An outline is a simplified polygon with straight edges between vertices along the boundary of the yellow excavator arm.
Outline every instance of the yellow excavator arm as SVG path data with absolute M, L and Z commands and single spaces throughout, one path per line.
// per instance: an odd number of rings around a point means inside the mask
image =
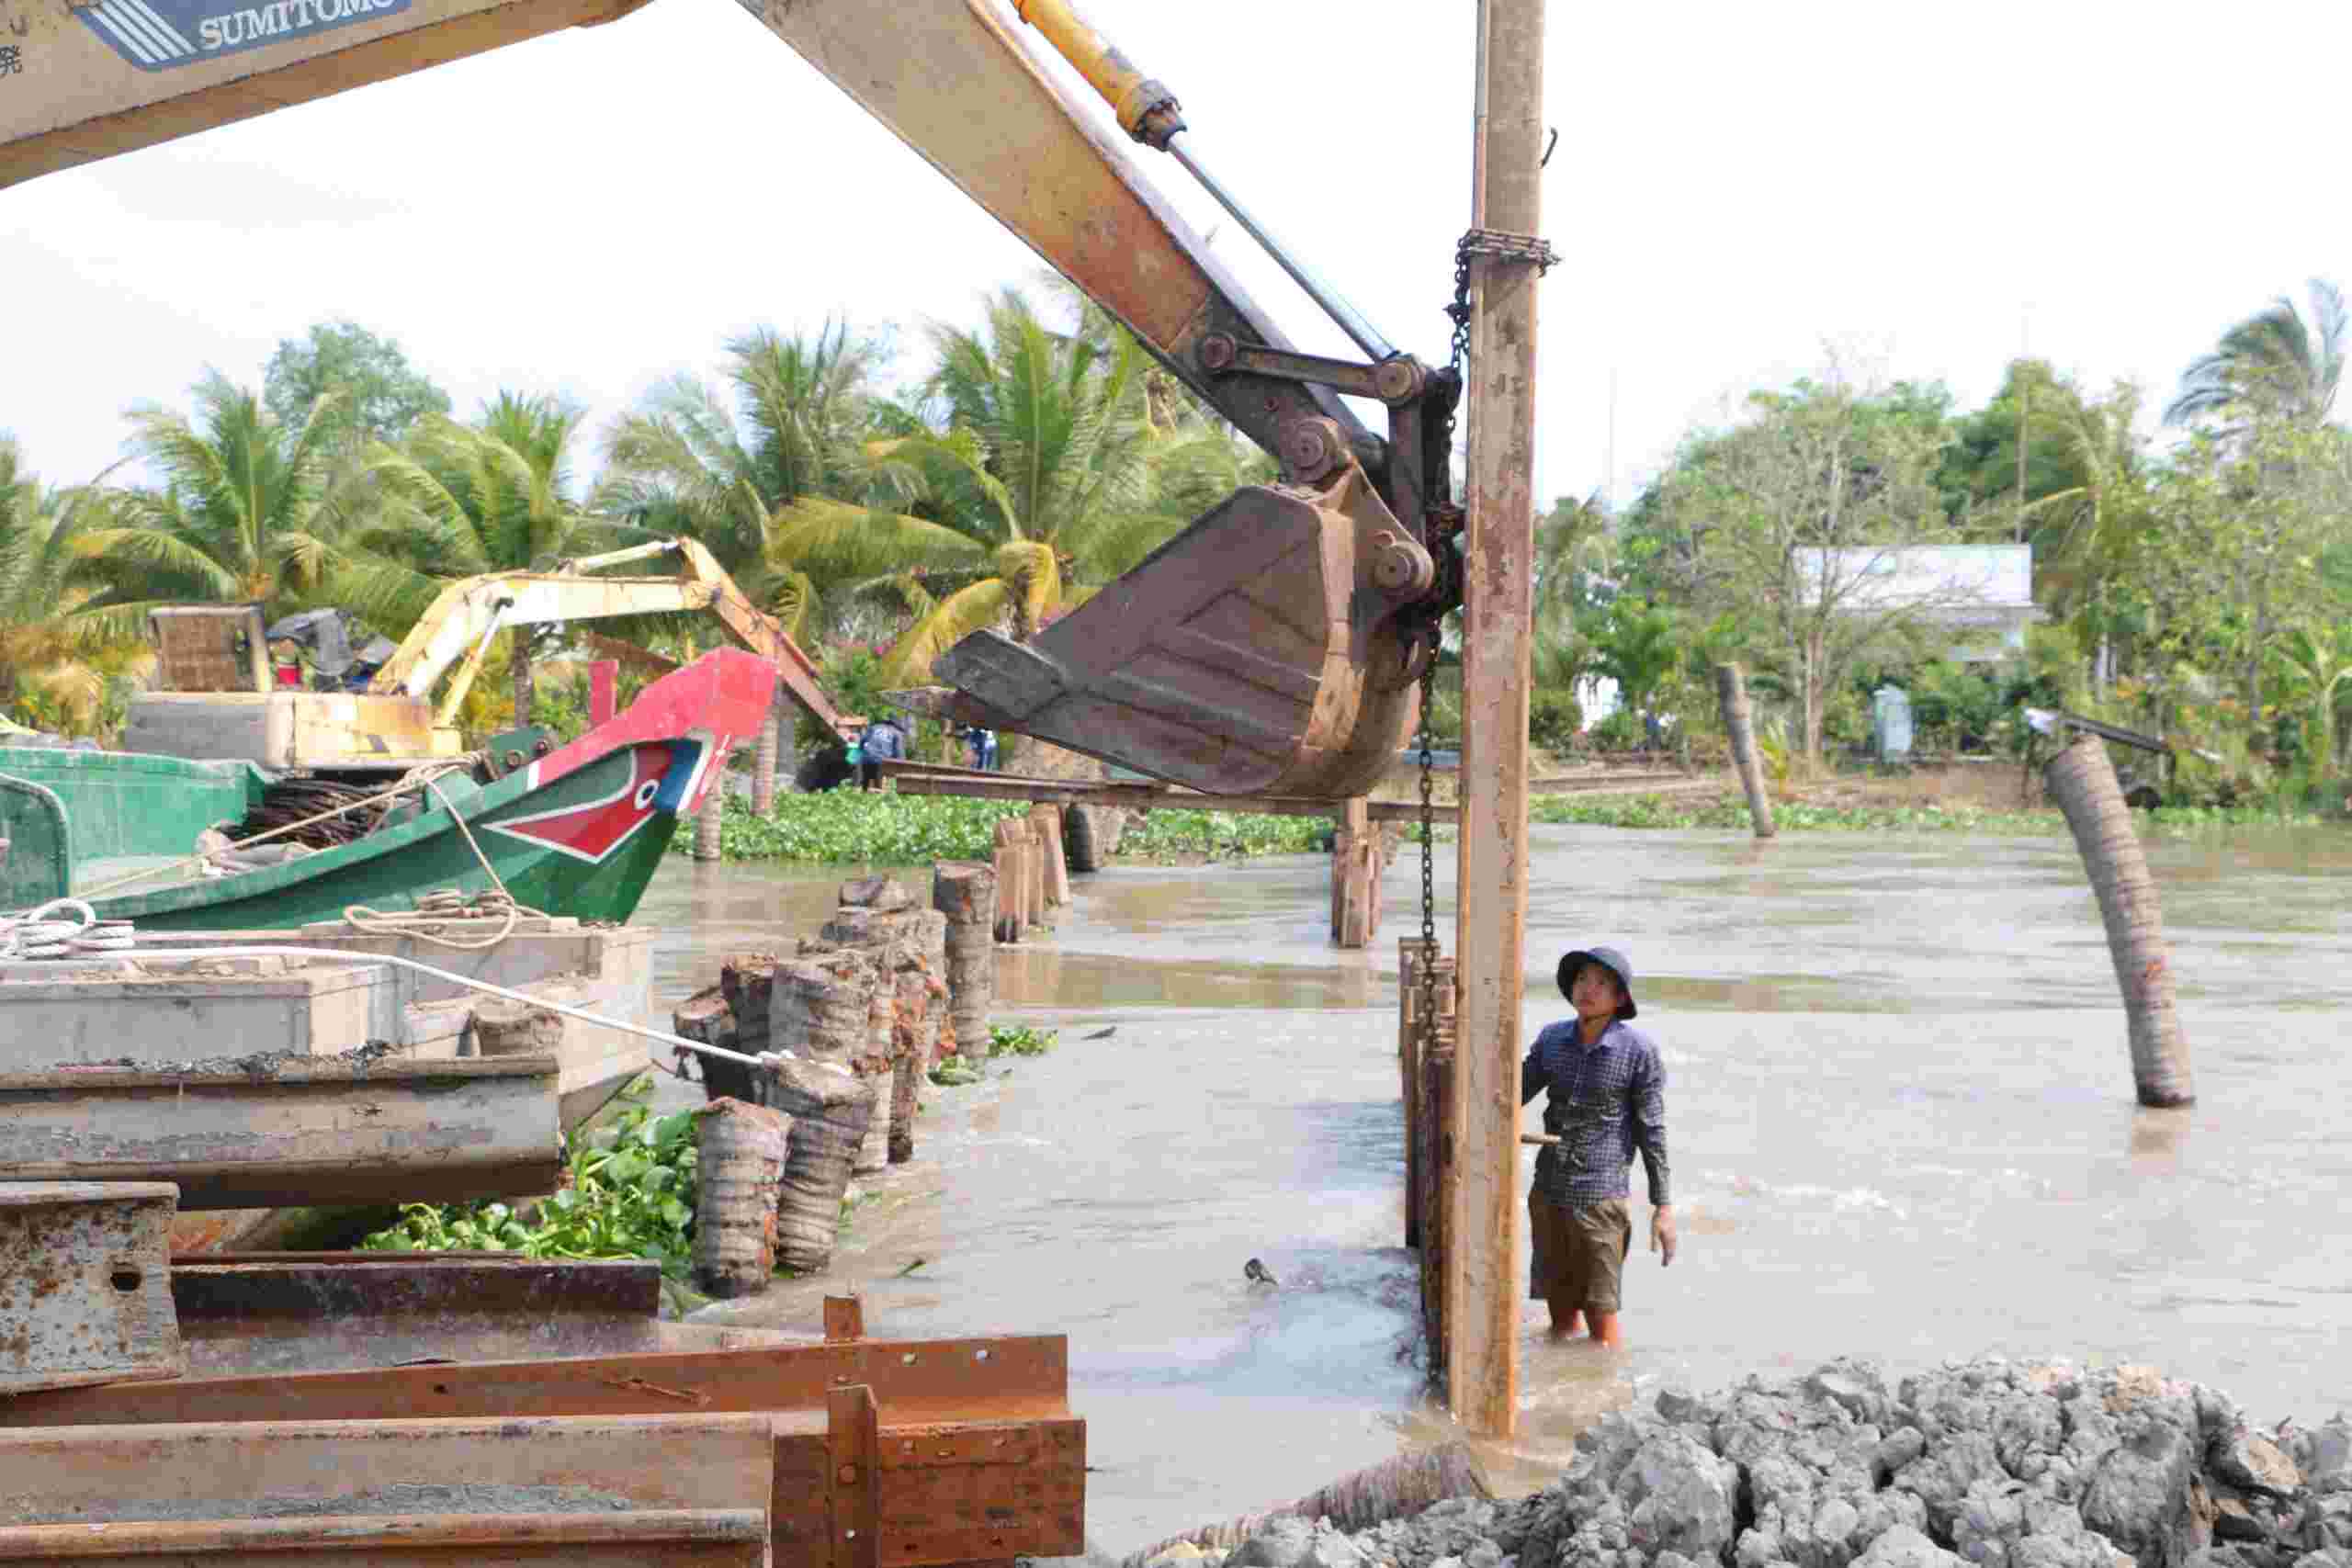
M 509 627 L 667 612 L 714 612 L 749 650 L 772 661 L 781 683 L 798 705 L 834 734 L 848 738 L 862 722 L 840 716 L 818 683 L 816 667 L 777 623 L 752 605 L 703 545 L 683 537 L 579 559 L 554 572 L 510 571 L 468 578 L 445 588 L 369 683 L 370 694 L 429 699 L 446 673 L 450 676 L 434 722 L 447 728 L 467 694 L 497 632 Z M 682 572 L 675 578 L 591 576 L 592 570 L 663 557 L 675 557 Z
M 1376 780 L 1419 714 L 1414 679 L 1436 655 L 1441 617 L 1461 600 L 1448 473 L 1456 378 L 1401 354 L 1281 246 L 1193 156 L 1177 99 L 1095 32 L 1068 0 L 738 0 L 739 4 L 1135 333 L 1152 355 L 1281 463 L 1285 485 L 1243 490 L 1127 578 L 1057 625 L 1050 645 L 1009 649 L 981 632 L 933 667 L 954 687 L 910 698 L 931 711 L 1043 738 L 1212 793 L 1348 795 Z M 613 21 L 643 0 L 0 0 L 0 186 L 562 28 Z M 1117 135 L 1064 90 L 1026 39 L 1046 38 L 1111 106 L 1126 135 L 1189 170 L 1348 333 L 1363 360 L 1300 354 L 1142 175 Z M 613 591 L 613 580 L 520 574 L 480 593 L 514 595 L 502 624 L 579 617 Z M 426 682 L 487 641 L 479 603 L 452 604 L 399 679 Z M 750 640 L 740 596 L 712 586 L 707 600 L 690 581 L 640 592 L 716 608 Z M 795 649 L 778 671 L 804 707 L 821 700 Z M 1280 593 L 1238 575 L 1244 558 L 1293 574 Z M 1366 429 L 1342 395 L 1385 405 L 1386 433 Z

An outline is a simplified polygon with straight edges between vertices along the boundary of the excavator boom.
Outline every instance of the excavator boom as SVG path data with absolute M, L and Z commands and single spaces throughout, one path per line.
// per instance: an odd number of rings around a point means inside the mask
M 659 613 L 712 611 L 749 650 L 769 660 L 791 697 L 831 732 L 846 738 L 858 725 L 836 712 L 819 683 L 814 664 L 777 623 L 752 605 L 703 545 L 683 537 L 584 558 L 553 573 L 519 570 L 481 575 L 455 582 L 443 590 L 369 684 L 371 694 L 428 698 L 453 664 L 459 666 L 443 696 L 436 723 L 447 726 L 465 695 L 495 633 L 506 627 Z M 666 556 L 675 556 L 684 572 L 676 578 L 590 576 L 593 570 Z
M 1064 0 L 737 0 L 745 9 L 1136 333 L 1150 353 L 1283 466 L 1284 485 L 1244 490 L 1092 604 L 1066 617 L 1029 655 L 997 649 L 982 633 L 939 663 L 956 687 L 925 705 L 1044 736 L 1177 783 L 1220 793 L 1354 794 L 1405 739 L 1420 710 L 1411 678 L 1435 652 L 1440 617 L 1460 598 L 1450 543 L 1449 443 L 1457 381 L 1399 353 L 1282 248 L 1192 156 L 1173 95 L 1129 63 Z M 643 0 L 0 0 L 0 40 L 16 70 L 0 85 L 0 186 L 571 26 L 613 21 Z M 1367 363 L 1301 354 L 1142 175 L 1114 131 L 1062 86 L 1026 40 L 1046 37 L 1112 105 L 1124 130 L 1193 172 L 1351 335 Z M 496 625 L 605 615 L 616 581 L 522 573 L 437 607 L 429 644 L 385 671 L 425 684 L 462 659 L 461 692 Z M 710 607 L 772 659 L 795 699 L 839 730 L 797 649 L 763 645 L 757 611 L 690 570 L 688 584 L 633 584 L 631 609 Z M 1241 579 L 1237 560 L 1296 562 L 1305 573 L 1280 593 Z M 1366 429 L 1341 394 L 1385 404 L 1386 434 Z M 1238 554 L 1231 542 L 1264 529 L 1280 535 Z

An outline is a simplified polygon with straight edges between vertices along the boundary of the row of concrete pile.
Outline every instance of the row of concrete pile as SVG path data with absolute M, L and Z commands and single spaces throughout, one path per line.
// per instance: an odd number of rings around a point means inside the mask
M 724 962 L 719 979 L 676 1010 L 673 1029 L 684 1038 L 771 1060 L 756 1068 L 714 1057 L 696 1058 L 709 1098 L 699 1122 L 695 1282 L 712 1296 L 732 1297 L 762 1292 L 779 1265 L 803 1274 L 829 1266 L 849 1180 L 912 1158 L 918 1091 L 929 1068 L 950 1055 L 985 1055 L 992 986 L 996 876 L 988 866 L 944 863 L 935 868 L 929 908 L 895 877 L 857 878 L 842 886 L 839 906 L 815 936 L 799 939 L 792 954 L 741 953 Z

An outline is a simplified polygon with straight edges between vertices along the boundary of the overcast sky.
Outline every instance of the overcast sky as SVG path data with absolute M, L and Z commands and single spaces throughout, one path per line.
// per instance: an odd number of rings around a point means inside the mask
M 1817 365 L 1825 340 L 1858 346 L 1893 376 L 1948 381 L 1966 406 L 1987 398 L 2021 342 L 2093 385 L 2136 378 L 2157 401 L 2223 327 L 2314 275 L 2350 272 L 2336 142 L 2348 13 L 2337 6 L 1740 5 L 1552 5 L 1546 118 L 1561 133 L 1544 184 L 1544 232 L 1566 259 L 1543 286 L 1537 494 L 1584 493 L 1611 482 L 1622 501 L 1724 397 Z M 124 407 L 144 399 L 176 404 L 208 365 L 255 386 L 277 342 L 338 316 L 392 337 L 469 412 L 502 388 L 561 393 L 587 406 L 595 430 L 677 370 L 710 371 L 727 337 L 754 324 L 812 328 L 829 313 L 904 325 L 901 368 L 921 371 L 924 318 L 969 322 L 985 291 L 1034 275 L 1035 258 L 729 0 L 659 0 L 613 26 L 568 32 L 0 191 L 0 422 L 47 480 L 86 480 L 120 455 Z M 1182 97 L 1195 148 L 1396 343 L 1442 360 L 1453 243 L 1467 222 L 1475 6 L 1366 0 L 1090 0 L 1092 19 Z M 1340 353 L 1345 344 L 1227 222 L 1215 248 L 1305 344 Z M 1170 159 L 1137 149 L 1153 178 L 1205 230 L 1218 220 Z

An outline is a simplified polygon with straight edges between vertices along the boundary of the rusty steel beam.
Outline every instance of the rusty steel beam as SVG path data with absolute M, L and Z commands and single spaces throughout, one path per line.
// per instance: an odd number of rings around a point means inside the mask
M 829 1390 L 860 1382 L 873 1388 L 890 1423 L 971 1419 L 1057 1419 L 1068 1416 L 1067 1337 L 1061 1336 L 1010 1336 L 939 1341 L 831 1341 L 761 1349 L 676 1352 L 468 1363 L 457 1370 L 437 1366 L 219 1377 L 28 1394 L 0 1406 L 0 1427 L 250 1421 L 268 1419 L 365 1420 L 391 1413 L 487 1418 L 507 1416 L 614 1416 L 667 1409 L 717 1413 L 821 1409 Z
M 0 1396 L 126 1381 L 177 1377 L 186 1368 L 169 1282 L 168 1242 L 176 1190 L 158 1183 L 0 1182 Z
M 0 1075 L 0 1120 L 9 1130 L 0 1147 L 0 1180 L 168 1181 L 179 1187 L 181 1210 L 446 1201 L 552 1191 L 562 1163 L 557 1098 L 559 1060 L 546 1055 L 484 1059 L 354 1063 L 334 1058 L 254 1057 L 250 1066 L 71 1066 L 36 1073 Z
M 1458 1060 L 1453 1114 L 1455 1178 L 1447 1233 L 1445 1336 L 1448 1406 L 1472 1434 L 1509 1438 L 1516 1425 L 1518 1093 L 1527 888 L 1528 732 L 1534 502 L 1532 491 L 1538 272 L 1532 260 L 1489 250 L 1471 259 L 1472 334 L 1466 395 L 1470 446 L 1464 577 L 1462 817 L 1457 846 Z M 1473 231 L 1523 238 L 1540 235 L 1544 0 L 1480 0 Z
M 768 1536 L 763 1510 L 739 1509 L 652 1509 L 562 1514 L 390 1515 L 122 1522 L 0 1528 L 0 1562 L 71 1562 L 84 1568 L 153 1568 L 160 1561 L 176 1564 L 208 1558 L 268 1563 L 274 1568 L 447 1568 L 485 1562 L 560 1564 L 571 1568 L 764 1568 Z
M 512 1254 L 370 1253 L 313 1255 L 194 1255 L 175 1259 L 169 1277 L 189 1371 L 200 1376 L 365 1369 L 430 1359 L 462 1361 L 637 1352 L 662 1348 L 659 1266 L 648 1260 L 533 1259 Z

